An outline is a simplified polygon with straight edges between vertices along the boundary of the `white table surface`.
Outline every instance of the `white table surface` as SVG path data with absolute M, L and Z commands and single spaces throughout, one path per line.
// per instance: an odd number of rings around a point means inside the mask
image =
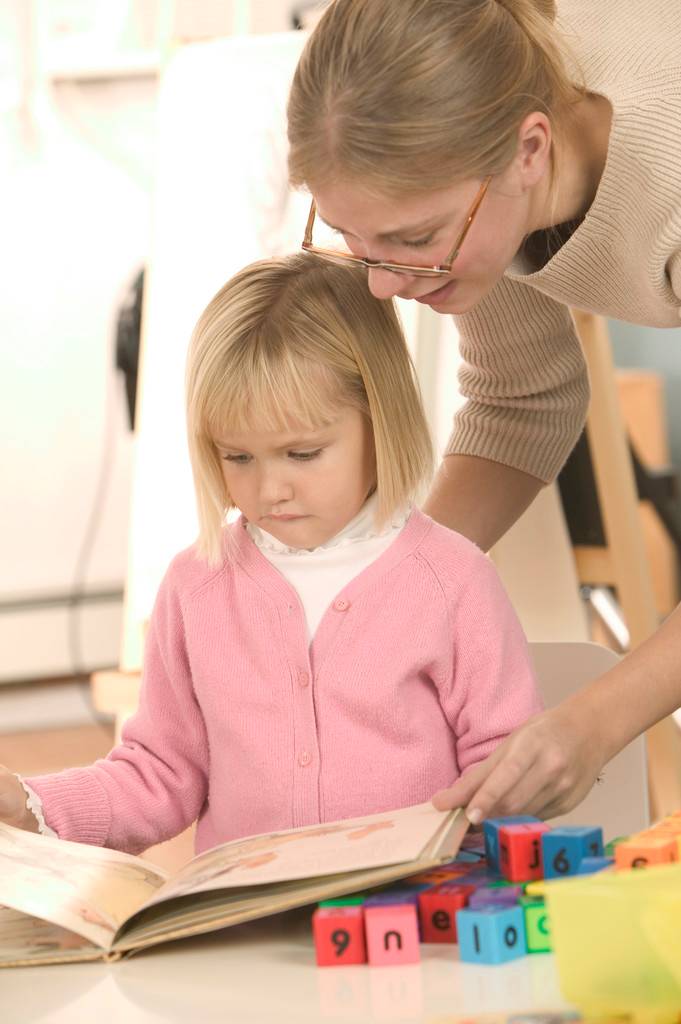
M 560 995 L 552 954 L 535 954 L 504 965 L 477 966 L 459 963 L 456 945 L 421 944 L 421 963 L 400 967 L 351 966 L 319 968 L 315 965 L 309 908 L 274 918 L 253 922 L 198 938 L 167 944 L 113 964 L 91 963 L 0 970 L 0 1021 L 4 1024 L 156 1024 L 163 1021 L 242 1024 L 318 1024 L 323 1021 L 370 1022 L 376 1021 L 425 1022 L 441 1024 L 460 1013 L 570 1008 Z

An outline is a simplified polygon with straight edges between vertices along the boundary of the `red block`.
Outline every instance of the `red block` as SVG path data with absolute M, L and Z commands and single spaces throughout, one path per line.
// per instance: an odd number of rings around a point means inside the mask
M 509 881 L 519 882 L 536 880 L 543 878 L 543 866 L 541 844 L 541 835 L 550 830 L 550 826 L 543 823 L 525 823 L 502 826 L 499 830 L 499 863 L 502 875 Z
M 444 883 L 421 893 L 418 898 L 422 942 L 457 943 L 456 912 L 467 905 L 470 894 L 475 890 L 475 886 Z
M 367 963 L 367 957 L 363 911 L 361 906 L 340 906 L 336 907 L 319 907 L 313 912 L 312 921 L 317 965 L 324 966 Z

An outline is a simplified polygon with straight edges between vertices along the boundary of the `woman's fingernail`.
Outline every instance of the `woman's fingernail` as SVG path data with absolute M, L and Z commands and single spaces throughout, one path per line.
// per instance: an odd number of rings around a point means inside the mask
M 475 825 L 479 824 L 482 820 L 482 811 L 476 808 L 473 808 L 465 811 L 468 820 L 471 824 Z

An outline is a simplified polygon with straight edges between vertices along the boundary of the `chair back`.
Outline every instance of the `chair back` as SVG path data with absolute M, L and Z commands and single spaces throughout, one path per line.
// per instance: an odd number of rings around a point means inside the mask
M 596 784 L 582 802 L 573 811 L 552 820 L 551 824 L 568 824 L 602 826 L 605 840 L 639 831 L 650 825 L 645 737 L 638 736 L 605 766 L 602 782 Z M 616 653 L 598 644 L 587 642 L 530 643 L 530 651 L 541 693 L 547 708 L 553 707 L 582 687 L 615 665 L 619 659 Z

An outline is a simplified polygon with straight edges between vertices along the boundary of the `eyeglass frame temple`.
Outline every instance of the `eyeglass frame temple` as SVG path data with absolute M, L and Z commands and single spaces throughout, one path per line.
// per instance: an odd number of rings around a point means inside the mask
M 458 255 L 474 219 L 490 184 L 492 179 L 492 175 L 488 175 L 483 181 L 470 209 L 461 233 L 457 239 L 446 261 L 437 268 L 449 271 Z

